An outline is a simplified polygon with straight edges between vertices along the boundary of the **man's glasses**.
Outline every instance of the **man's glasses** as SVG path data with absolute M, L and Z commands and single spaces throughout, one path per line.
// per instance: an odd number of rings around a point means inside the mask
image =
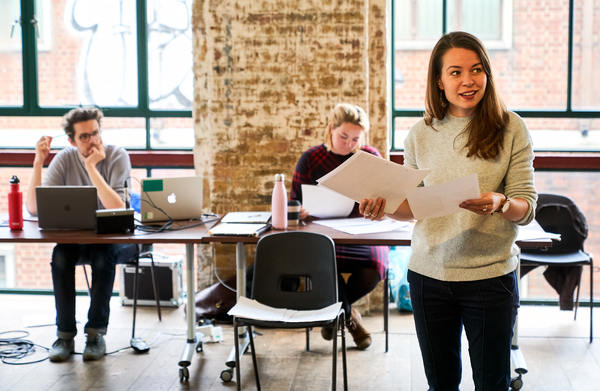
M 101 131 L 97 130 L 91 133 L 83 133 L 78 135 L 78 139 L 82 142 L 86 143 L 89 142 L 92 137 L 96 138 L 100 136 L 100 132 Z

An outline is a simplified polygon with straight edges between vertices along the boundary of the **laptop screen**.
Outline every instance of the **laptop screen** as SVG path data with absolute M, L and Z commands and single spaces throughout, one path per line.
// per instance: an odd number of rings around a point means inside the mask
M 94 186 L 40 186 L 36 188 L 36 195 L 38 218 L 38 224 L 41 229 L 95 229 L 96 223 L 96 217 L 95 213 L 98 205 L 97 190 Z

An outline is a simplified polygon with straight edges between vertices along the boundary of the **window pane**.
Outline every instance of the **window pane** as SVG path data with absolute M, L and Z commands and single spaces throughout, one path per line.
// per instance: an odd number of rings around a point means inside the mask
M 532 137 L 533 144 L 535 151 L 600 151 L 600 118 L 593 119 L 585 118 L 524 118 Z
M 23 106 L 22 51 L 21 27 L 18 21 L 20 20 L 20 3 L 17 1 L 2 1 L 0 4 L 0 33 L 0 105 L 7 106 Z
M 574 109 L 585 110 L 600 110 L 600 75 L 598 71 L 600 68 L 600 48 L 598 47 L 600 40 L 600 2 L 596 1 L 582 0 L 580 1 L 575 1 L 574 18 L 573 68 L 572 105 Z
M 191 12 L 192 0 L 149 0 L 147 5 L 148 29 L 148 57 L 150 108 L 155 109 L 182 109 L 191 110 L 193 98 L 192 41 L 191 24 Z
M 5 256 L 1 255 L 0 256 L 0 288 L 4 288 L 7 287 L 7 281 L 6 264 L 6 260 Z
M 402 150 L 404 149 L 404 140 L 408 134 L 411 127 L 423 117 L 396 117 L 394 124 L 395 125 L 394 130 L 394 144 L 391 148 Z
M 471 32 L 484 41 L 494 40 L 498 40 L 502 39 L 501 23 L 502 13 L 501 0 L 449 0 L 447 4 L 448 14 L 448 31 L 454 31 L 459 30 Z
M 62 117 L 0 117 L 0 148 L 34 148 L 38 140 L 43 136 L 52 136 L 53 140 L 51 144 L 52 148 L 62 148 L 69 144 L 61 125 Z
M 145 118 L 139 118 L 105 117 L 102 121 L 102 138 L 104 143 L 117 145 L 125 148 L 140 149 L 145 149 L 146 144 Z
M 136 1 L 107 0 L 103 1 L 80 0 L 73 2 L 53 2 L 52 18 L 46 23 L 50 23 L 52 28 L 52 45 L 46 49 L 38 47 L 38 61 L 39 93 L 41 106 L 87 105 L 112 106 L 137 106 Z M 40 26 L 47 29 L 44 20 L 40 20 Z
M 151 125 L 151 148 L 164 149 L 192 149 L 195 142 L 194 137 L 193 120 L 190 116 L 189 118 L 151 118 L 150 127 Z

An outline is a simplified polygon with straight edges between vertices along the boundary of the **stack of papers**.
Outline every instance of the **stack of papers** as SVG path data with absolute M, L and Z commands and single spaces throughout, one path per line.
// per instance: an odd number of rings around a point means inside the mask
M 373 221 L 365 218 L 358 217 L 356 218 L 335 219 L 325 220 L 316 220 L 312 223 L 323 225 L 350 234 L 362 234 L 379 233 L 395 231 L 411 231 L 413 224 L 409 222 L 399 221 L 391 219 L 385 219 L 377 221 Z
M 236 305 L 228 311 L 228 315 L 244 318 L 268 321 L 288 322 L 297 323 L 322 321 L 334 319 L 338 314 L 341 308 L 341 301 L 324 308 L 316 310 L 293 310 L 282 308 L 277 308 L 265 305 L 251 299 L 242 296 L 238 298 Z
M 317 180 L 319 184 L 350 198 L 358 203 L 365 198 L 375 199 L 380 197 L 386 199 L 386 203 L 384 212 L 390 214 L 394 213 L 404 200 L 407 199 L 414 217 L 418 220 L 449 215 L 462 210 L 458 205 L 464 200 L 481 198 L 477 174 L 472 174 L 443 183 L 424 187 L 418 187 L 431 170 L 415 169 L 403 166 L 362 151 L 358 151 L 350 158 L 331 172 Z

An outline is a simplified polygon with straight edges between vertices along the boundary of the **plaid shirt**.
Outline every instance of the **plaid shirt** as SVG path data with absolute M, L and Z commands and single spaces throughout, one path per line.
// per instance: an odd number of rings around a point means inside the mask
M 293 177 L 290 198 L 302 202 L 302 197 L 301 184 L 307 184 L 316 185 L 318 179 L 330 172 L 336 168 L 352 156 L 352 154 L 342 156 L 327 150 L 324 144 L 322 144 L 309 149 L 302 154 L 297 164 Z M 336 256 L 338 263 L 338 271 L 341 272 L 352 269 L 356 262 L 363 262 L 362 266 L 367 267 L 373 267 L 377 268 L 379 275 L 383 279 L 388 266 L 389 256 L 389 246 L 343 245 L 336 245 Z M 380 153 L 375 148 L 368 146 L 362 146 L 361 150 L 372 154 L 381 157 Z M 356 203 L 349 217 L 356 217 L 361 216 L 358 210 L 358 204 Z

